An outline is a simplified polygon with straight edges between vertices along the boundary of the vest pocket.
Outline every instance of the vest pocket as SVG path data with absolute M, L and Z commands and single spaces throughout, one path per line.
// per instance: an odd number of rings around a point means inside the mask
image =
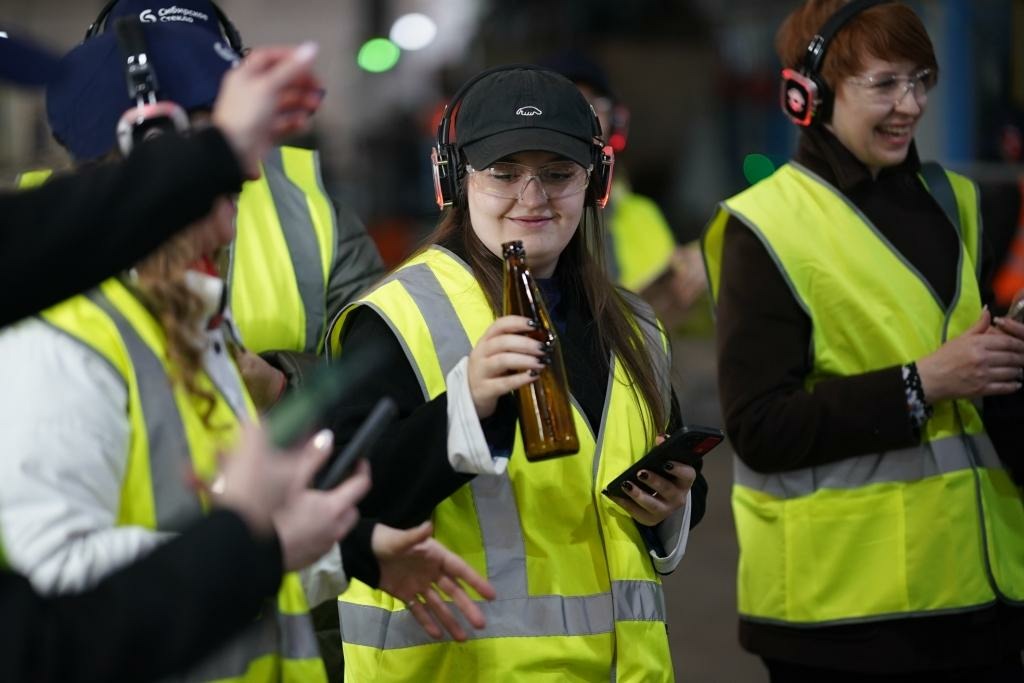
M 884 485 L 864 490 L 821 490 L 812 495 L 787 501 L 784 529 L 785 565 L 785 620 L 797 622 L 824 622 L 868 616 L 906 612 L 910 607 L 906 571 L 906 520 L 903 494 L 898 485 Z

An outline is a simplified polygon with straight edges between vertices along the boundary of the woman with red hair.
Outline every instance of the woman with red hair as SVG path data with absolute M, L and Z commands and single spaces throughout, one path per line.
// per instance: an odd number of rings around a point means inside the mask
M 717 309 L 719 376 L 725 423 L 737 453 L 733 501 L 740 547 L 738 581 L 741 643 L 765 661 L 773 681 L 1020 681 L 1024 588 L 1024 503 L 1001 458 L 1020 458 L 1020 448 L 996 450 L 973 399 L 1019 401 L 1024 362 L 1024 325 L 989 315 L 982 285 L 985 263 L 976 186 L 965 178 L 919 160 L 913 137 L 939 73 L 931 41 L 920 19 L 905 4 L 875 0 L 809 0 L 787 17 L 776 38 L 783 71 L 782 107 L 803 128 L 795 158 L 768 178 L 721 204 L 702 241 Z

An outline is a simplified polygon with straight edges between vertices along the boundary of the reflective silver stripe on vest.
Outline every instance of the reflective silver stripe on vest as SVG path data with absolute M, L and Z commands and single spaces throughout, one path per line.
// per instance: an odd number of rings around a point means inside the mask
M 467 629 L 469 640 L 510 637 L 565 637 L 612 633 L 616 621 L 665 621 L 664 600 L 660 584 L 648 581 L 614 581 L 611 592 L 582 596 L 540 596 L 499 600 L 479 604 L 488 624 L 483 630 Z M 339 609 L 343 642 L 381 649 L 396 649 L 426 645 L 438 642 L 425 633 L 408 610 L 393 612 L 383 608 L 340 602 Z
M 318 236 L 305 192 L 285 174 L 281 148 L 273 148 L 263 161 L 263 171 L 289 251 L 294 275 L 305 312 L 306 324 L 305 351 L 316 352 L 325 321 L 325 284 Z
M 971 468 L 971 457 L 967 444 L 968 440 L 973 443 L 983 468 L 1002 469 L 999 458 L 989 438 L 984 434 L 974 436 L 954 436 L 905 449 L 844 459 L 834 463 L 782 473 L 764 474 L 756 472 L 743 463 L 738 457 L 734 459 L 736 484 L 782 499 L 790 499 L 810 495 L 821 489 L 851 490 L 874 484 L 894 482 L 907 483 Z
M 527 580 L 525 546 L 515 495 L 507 471 L 499 476 L 477 476 L 470 483 L 487 560 L 488 577 L 500 596 L 507 598 L 525 598 L 527 594 Z M 400 270 L 394 275 L 415 302 L 426 324 L 445 376 L 472 350 L 472 345 L 447 294 L 433 271 L 426 264 L 418 264 Z
M 264 656 L 278 656 L 289 661 L 320 658 L 315 632 L 307 615 L 283 615 L 275 611 L 274 615 L 267 614 L 258 619 L 241 634 L 213 653 L 204 661 L 191 669 L 179 680 L 191 683 L 237 678 L 243 676 L 254 661 Z M 270 600 L 266 608 L 268 612 L 275 609 Z
M 183 484 L 182 473 L 191 470 L 190 448 L 164 365 L 128 320 L 101 291 L 95 290 L 88 294 L 88 298 L 105 312 L 115 324 L 128 352 L 136 379 L 148 439 L 150 475 L 157 529 L 164 531 L 180 531 L 204 514 L 198 496 Z

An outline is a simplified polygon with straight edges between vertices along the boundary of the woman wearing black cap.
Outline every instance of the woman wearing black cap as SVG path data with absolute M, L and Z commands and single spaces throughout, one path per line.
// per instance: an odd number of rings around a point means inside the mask
M 634 489 L 622 504 L 600 495 L 603 486 L 654 446 L 655 437 L 679 421 L 675 403 L 662 392 L 657 367 L 668 360 L 660 342 L 645 343 L 644 330 L 663 342 L 647 306 L 615 289 L 602 270 L 598 205 L 607 186 L 599 124 L 585 99 L 571 82 L 551 71 L 532 67 L 509 67 L 486 72 L 468 84 L 449 106 L 455 120 L 441 122 L 438 151 L 454 168 L 456 183 L 442 188 L 439 202 L 452 201 L 426 247 L 344 312 L 331 328 L 331 350 L 334 355 L 364 344 L 387 345 L 395 361 L 366 394 L 371 403 L 379 392 L 398 397 L 402 418 L 374 452 L 375 469 L 382 481 L 403 476 L 401 492 L 384 485 L 361 510 L 398 525 L 413 524 L 432 512 L 437 535 L 491 580 L 500 599 L 485 608 L 489 625 L 461 645 L 429 642 L 415 627 L 435 598 L 412 596 L 404 603 L 357 584 L 342 597 L 341 617 L 347 673 L 355 680 L 422 680 L 427 671 L 437 680 L 601 680 L 616 679 L 672 680 L 659 573 L 671 571 L 681 558 L 691 516 L 695 522 L 703 507 L 703 480 L 690 497 L 696 471 L 683 465 L 642 475 L 658 495 Z M 501 315 L 502 243 L 520 239 L 561 337 L 581 447 L 576 455 L 533 463 L 525 461 L 510 392 L 535 380 L 550 350 L 523 334 L 531 329 L 527 318 Z M 348 415 L 337 420 L 343 433 Z
M 925 26 L 911 8 L 899 2 L 809 0 L 791 13 L 777 35 L 777 50 L 784 66 L 782 96 L 787 115 L 804 127 L 794 161 L 720 206 L 703 241 L 717 311 L 719 374 L 723 412 L 737 455 L 733 503 L 740 548 L 738 580 L 741 644 L 765 660 L 773 681 L 1021 681 L 1024 615 L 1024 502 L 1000 458 L 1020 460 L 1021 412 L 1017 412 L 1016 444 L 997 453 L 975 401 L 1013 400 L 1024 371 L 1024 326 L 984 310 L 984 246 L 975 185 L 968 178 L 920 163 L 913 138 L 937 81 L 937 59 Z

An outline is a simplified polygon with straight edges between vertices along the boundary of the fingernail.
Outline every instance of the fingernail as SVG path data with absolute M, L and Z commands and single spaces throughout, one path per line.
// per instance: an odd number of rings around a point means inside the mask
M 319 48 L 318 44 L 314 41 L 306 41 L 297 48 L 294 53 L 294 58 L 300 61 L 311 61 L 316 55 Z
M 540 358 L 540 362 L 541 362 L 545 365 L 550 365 L 552 362 L 552 358 L 550 354 L 546 354 Z
M 538 344 L 538 347 L 541 352 L 545 352 L 549 350 L 546 342 L 542 342 Z
M 324 429 L 315 434 L 312 440 L 314 447 L 321 450 L 329 450 L 333 446 L 334 438 L 333 432 L 329 429 Z
M 633 490 L 633 486 L 631 482 L 627 481 L 622 484 L 622 488 L 626 491 L 628 492 Z
M 539 376 L 540 372 L 539 370 L 535 369 L 530 369 L 529 371 L 529 375 L 533 377 L 535 377 Z
M 638 473 L 638 477 L 642 480 L 646 481 L 648 480 L 650 475 L 649 474 L 646 470 L 642 470 Z
M 666 462 L 663 466 L 663 470 L 669 471 L 673 470 L 674 466 L 672 462 Z

